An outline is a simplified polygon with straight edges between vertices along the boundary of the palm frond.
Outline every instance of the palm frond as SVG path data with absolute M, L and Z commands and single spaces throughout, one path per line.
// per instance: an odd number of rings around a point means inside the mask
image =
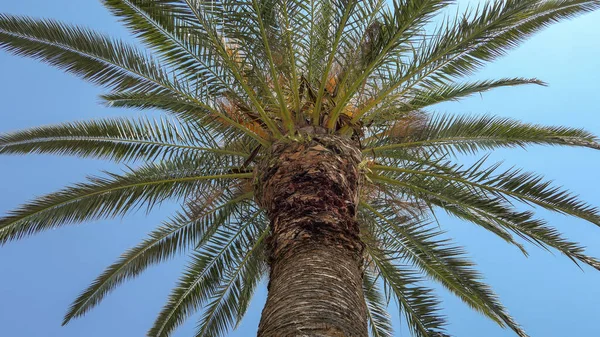
M 365 116 L 364 121 L 369 124 L 387 122 L 399 119 L 414 111 L 418 111 L 429 106 L 450 101 L 457 101 L 461 99 L 477 93 L 481 93 L 498 88 L 532 84 L 544 86 L 547 84 L 535 78 L 503 78 L 505 79 L 476 81 L 463 83 L 437 84 L 427 85 L 401 97 L 391 94 L 383 101 L 380 108 Z
M 494 1 L 483 7 L 477 13 L 472 16 L 472 20 L 463 21 L 440 37 L 439 43 L 444 49 L 449 47 L 450 52 L 445 51 L 444 60 L 426 72 L 431 76 L 439 69 L 444 75 L 457 76 L 468 74 L 482 66 L 485 62 L 489 62 L 505 55 L 507 51 L 516 47 L 527 38 L 554 23 L 593 11 L 600 8 L 600 3 L 595 0 L 552 0 L 546 1 L 524 0 L 511 0 L 507 1 Z M 431 50 L 440 51 L 440 46 L 436 45 Z M 469 11 L 462 18 L 470 16 Z
M 251 265 L 245 264 L 252 256 L 256 258 L 264 239 L 268 233 L 260 211 L 247 212 L 237 215 L 239 226 L 222 226 L 203 244 L 198 246 L 186 271 L 172 292 L 167 303 L 157 318 L 148 335 L 153 336 L 167 336 L 190 315 L 207 302 L 213 300 L 211 309 L 205 315 L 205 321 L 200 329 L 210 329 L 214 332 L 222 331 L 227 324 L 235 322 L 237 318 L 237 309 L 231 306 L 245 301 L 240 301 L 236 303 L 227 300 L 223 307 L 220 302 L 232 290 L 239 295 L 241 287 L 238 277 L 250 271 L 243 272 L 244 268 L 250 268 L 255 271 L 257 261 L 253 259 Z M 258 277 L 257 273 L 252 274 Z
M 196 333 L 196 337 L 211 336 L 222 336 L 232 327 L 240 322 L 244 315 L 247 309 L 255 289 L 267 269 L 265 266 L 264 242 L 269 232 L 265 225 L 261 232 L 253 233 L 254 244 L 249 248 L 246 253 L 236 258 L 236 266 L 227 271 L 221 279 L 220 285 L 216 288 L 208 304 L 201 320 L 199 321 Z
M 391 318 L 389 314 L 380 289 L 377 283 L 377 279 L 370 270 L 365 270 L 363 277 L 363 288 L 367 305 L 368 318 L 372 337 L 393 337 L 393 330 L 391 322 Z
M 472 188 L 437 179 L 426 179 L 417 175 L 411 177 L 405 176 L 402 181 L 380 175 L 372 175 L 371 179 L 393 187 L 401 195 L 406 195 L 421 199 L 435 206 L 439 207 L 447 212 L 460 218 L 478 224 L 490 224 L 504 230 L 508 230 L 515 233 L 525 240 L 543 247 L 553 247 L 574 261 L 580 261 L 589 265 L 596 269 L 600 267 L 600 261 L 592 257 L 585 255 L 583 248 L 577 244 L 564 239 L 556 230 L 546 227 L 545 222 L 534 218 L 530 212 L 517 212 L 505 198 L 483 193 Z
M 236 20 L 229 20 L 241 9 L 249 7 L 249 3 L 239 2 L 235 3 L 207 2 L 192 0 L 185 0 L 186 4 L 200 26 L 220 63 L 230 72 L 232 77 L 239 86 L 241 92 L 238 96 L 243 96 L 251 107 L 255 110 L 266 127 L 274 138 L 282 138 L 282 133 L 276 122 L 277 114 L 267 110 L 268 97 L 273 97 L 268 85 L 277 79 L 269 81 L 261 80 L 257 83 L 267 95 L 261 95 L 252 85 L 253 76 L 247 76 L 252 74 L 261 79 L 266 78 L 260 74 L 264 66 L 252 67 L 249 73 L 244 61 L 252 60 L 251 56 L 254 50 L 249 50 L 242 56 L 234 50 L 238 42 L 243 45 L 243 41 L 236 40 L 242 30 L 252 29 L 253 27 L 247 25 L 243 26 L 236 24 Z M 238 29 L 227 31 L 228 22 Z M 233 38 L 224 35 L 224 31 L 234 34 Z M 260 35 L 252 35 L 251 38 L 258 39 Z M 257 45 L 255 42 L 250 45 Z
M 213 146 L 218 146 L 217 138 L 226 139 L 237 139 L 243 135 L 251 137 L 253 141 L 268 147 L 267 134 L 261 124 L 242 119 L 237 116 L 232 116 L 221 107 L 212 107 L 208 108 L 203 104 L 198 104 L 196 101 L 187 99 L 168 93 L 126 92 L 114 92 L 109 94 L 101 95 L 101 101 L 110 107 L 133 108 L 142 110 L 153 109 L 158 109 L 174 115 L 186 123 L 191 124 L 207 138 L 211 137 Z
M 221 118 L 234 127 L 261 139 L 215 107 L 215 98 L 209 99 L 205 90 L 191 87 L 188 82 L 183 83 L 166 68 L 133 47 L 118 40 L 114 40 L 85 28 L 71 26 L 51 20 L 37 20 L 1 14 L 0 19 L 0 46 L 15 54 L 39 59 L 59 68 L 75 74 L 89 81 L 119 91 L 142 93 L 148 96 L 157 95 L 158 97 L 173 96 L 183 102 L 192 102 L 197 106 L 194 111 L 196 118 L 209 116 Z
M 507 212 L 503 215 L 504 219 L 502 220 L 506 227 L 526 240 L 547 250 L 553 248 L 562 253 L 579 266 L 578 262 L 582 262 L 597 270 L 600 270 L 600 260 L 586 254 L 585 249 L 581 244 L 568 240 L 556 229 L 547 225 L 545 221 L 534 218 L 532 212 Z
M 334 9 L 333 12 L 339 15 L 331 15 L 334 19 L 332 24 L 335 28 L 335 32 L 331 35 L 332 40 L 328 52 L 325 65 L 322 71 L 316 96 L 314 108 L 312 115 L 312 121 L 313 125 L 321 125 L 321 117 L 322 102 L 325 92 L 326 85 L 329 80 L 329 76 L 333 71 L 332 67 L 333 67 L 335 58 L 338 53 L 338 49 L 344 32 L 347 28 L 348 21 L 353 12 L 356 8 L 358 1 L 354 0 L 348 1 L 333 1 L 334 4 L 333 8 L 338 7 L 339 12 Z
M 204 152 L 241 157 L 246 157 L 247 153 L 224 149 L 214 146 L 208 141 L 189 124 L 179 123 L 170 119 L 163 118 L 156 120 L 141 118 L 134 120 L 121 118 L 90 121 L 66 123 L 58 125 L 40 127 L 14 132 L 0 136 L 0 154 L 18 154 L 47 153 L 61 155 L 71 155 L 107 159 L 119 162 L 141 160 L 149 161 L 156 160 L 168 160 L 183 156 L 195 156 L 200 155 Z
M 174 79 L 169 77 L 167 70 L 156 61 L 137 49 L 121 41 L 115 40 L 85 28 L 67 25 L 53 20 L 43 20 L 0 14 L 0 47 L 16 55 L 25 56 L 40 60 L 81 77 L 93 83 L 119 90 L 140 90 L 150 92 L 164 90 L 182 93 L 185 88 Z
M 448 336 L 445 331 L 445 320 L 439 313 L 439 301 L 430 289 L 421 285 L 422 279 L 419 275 L 405 266 L 398 264 L 394 264 L 390 258 L 378 248 L 376 243 L 366 240 L 366 253 L 376 269 L 376 273 L 381 277 L 388 292 L 392 293 L 397 301 L 401 311 L 405 316 L 411 332 L 417 337 L 437 337 Z
M 393 1 L 390 9 L 384 11 L 384 7 L 374 6 L 374 11 L 381 11 L 381 17 L 377 17 L 364 31 L 365 36 L 361 40 L 362 48 L 359 64 L 355 65 L 358 72 L 355 76 L 349 78 L 351 82 L 347 87 L 343 95 L 339 100 L 330 120 L 330 128 L 334 125 L 342 110 L 361 87 L 369 80 L 376 81 L 378 76 L 377 71 L 382 68 L 386 68 L 390 62 L 396 67 L 403 53 L 411 49 L 411 41 L 423 28 L 433 16 L 453 1 L 445 0 L 419 0 L 417 1 Z M 352 122 L 357 122 L 360 116 L 356 116 Z
M 138 0 L 103 0 L 104 4 L 115 16 L 119 18 L 143 41 L 152 48 L 170 65 L 180 74 L 181 79 L 193 83 L 193 91 L 201 90 L 212 97 L 231 89 L 234 84 L 228 71 L 218 61 L 200 24 L 195 20 L 191 11 L 182 1 L 162 0 L 158 1 Z
M 0 244 L 25 237 L 44 230 L 55 228 L 68 223 L 80 223 L 89 220 L 121 216 L 130 211 L 143 207 L 148 210 L 167 199 L 182 199 L 190 196 L 204 187 L 213 185 L 228 180 L 251 178 L 253 173 L 231 173 L 231 164 L 224 166 L 221 158 L 182 159 L 154 164 L 149 164 L 123 174 L 107 173 L 106 177 L 90 177 L 86 183 L 81 183 L 42 197 L 22 206 L 0 219 Z
M 252 197 L 252 193 L 239 194 L 222 188 L 216 188 L 195 198 L 193 206 L 178 214 L 150 233 L 149 237 L 135 247 L 126 252 L 114 263 L 110 266 L 83 292 L 75 299 L 64 318 L 63 325 L 75 318 L 82 316 L 102 301 L 104 297 L 125 281 L 135 278 L 152 265 L 161 263 L 198 245 L 215 232 L 218 227 L 229 221 L 233 213 L 237 211 L 243 204 Z
M 486 198 L 480 198 L 457 188 L 451 190 L 455 194 L 447 193 L 440 193 L 440 186 L 431 186 L 427 188 L 413 181 L 409 183 L 402 182 L 398 183 L 397 180 L 378 175 L 369 178 L 374 182 L 383 185 L 381 188 L 388 191 L 387 193 L 395 195 L 399 199 L 408 198 L 408 200 L 420 200 L 433 210 L 434 205 L 440 208 L 449 214 L 455 216 L 460 219 L 474 223 L 493 233 L 508 243 L 515 246 L 520 249 L 523 254 L 528 255 L 524 247 L 518 242 L 514 238 L 505 227 L 503 221 L 493 216 L 494 212 L 499 206 L 497 200 L 490 200 Z
M 276 16 L 274 10 L 275 2 L 252 0 L 252 15 L 248 16 L 255 19 L 255 22 L 259 29 L 259 33 L 257 35 L 261 37 L 266 58 L 267 62 L 268 60 L 267 66 L 270 71 L 275 93 L 279 104 L 280 112 L 282 118 L 285 126 L 290 134 L 293 134 L 295 129 L 293 117 L 288 109 L 286 99 L 284 96 L 279 79 L 280 74 L 275 64 L 271 47 L 268 39 L 273 39 L 273 34 L 268 34 L 267 27 L 274 23 L 274 20 Z M 274 42 L 282 42 L 277 40 Z
M 289 75 L 282 71 L 281 73 L 290 77 L 290 89 L 293 103 L 292 108 L 296 116 L 296 120 L 302 120 L 303 117 L 300 112 L 301 108 L 300 89 L 300 81 L 301 63 L 302 56 L 299 55 L 303 49 L 303 38 L 297 35 L 301 32 L 295 29 L 295 23 L 302 19 L 295 19 L 298 17 L 306 18 L 307 14 L 306 7 L 303 1 L 289 0 L 282 0 L 280 9 L 281 23 L 281 42 L 280 54 L 284 56 L 289 67 Z
M 482 282 L 482 276 L 472 267 L 476 265 L 467 258 L 463 248 L 452 245 L 450 239 L 440 239 L 441 232 L 421 221 L 404 221 L 398 216 L 399 210 L 390 203 L 385 204 L 379 203 L 374 205 L 362 203 L 363 219 L 370 219 L 373 225 L 377 227 L 376 241 L 380 242 L 384 251 L 395 253 L 398 257 L 416 266 L 424 273 L 441 284 L 473 309 L 480 312 L 504 328 L 508 326 L 517 334 L 524 337 L 527 335 L 508 313 L 490 287 Z
M 333 25 L 334 15 L 333 1 L 312 0 L 307 3 L 307 14 L 298 26 L 303 31 L 307 40 L 306 44 L 307 46 L 304 50 L 306 53 L 305 69 L 307 78 L 309 83 L 318 85 L 319 81 L 319 75 L 324 73 L 325 64 L 322 60 L 326 59 L 330 49 L 330 45 L 332 41 L 330 27 Z
M 413 89 L 424 83 L 447 83 L 450 79 L 470 74 L 485 63 L 505 54 L 507 50 L 515 47 L 525 39 L 550 24 L 595 10 L 600 7 L 598 0 L 552 0 L 548 1 L 530 0 L 496 0 L 479 7 L 475 11 L 470 8 L 454 20 L 447 20 L 440 26 L 426 43 L 422 43 L 408 67 L 398 76 L 391 76 L 375 98 L 362 107 L 353 118 L 353 122 L 358 122 L 363 115 L 378 105 L 390 94 L 395 92 L 398 97 L 402 97 Z
M 510 197 L 516 200 L 540 206 L 552 211 L 568 214 L 591 222 L 600 226 L 600 210 L 580 200 L 571 193 L 558 187 L 552 186 L 550 181 L 545 181 L 541 175 L 530 173 L 525 173 L 517 169 L 511 169 L 499 172 L 499 164 L 493 165 L 487 169 L 479 170 L 484 161 L 481 161 L 464 170 L 455 170 L 454 175 L 448 175 L 402 168 L 396 168 L 377 165 L 371 167 L 375 170 L 425 176 L 450 182 L 459 187 L 462 183 L 481 195 L 481 191 L 490 193 L 498 197 Z M 401 175 L 396 175 L 395 179 L 404 179 Z
M 501 147 L 524 147 L 528 145 L 556 145 L 585 147 L 599 149 L 598 138 L 594 135 L 582 129 L 557 126 L 544 126 L 519 122 L 513 119 L 488 116 L 456 116 L 444 114 L 430 117 L 423 127 L 418 120 L 413 126 L 410 120 L 404 124 L 393 125 L 381 133 L 379 137 L 375 136 L 365 147 L 363 153 L 374 153 L 384 156 L 389 152 L 397 150 L 428 147 L 443 152 L 469 154 L 475 153 L 481 150 L 491 150 Z

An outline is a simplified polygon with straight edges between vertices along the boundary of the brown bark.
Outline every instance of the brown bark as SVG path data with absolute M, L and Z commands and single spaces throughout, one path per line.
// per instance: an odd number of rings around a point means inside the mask
M 257 169 L 256 188 L 258 202 L 267 210 L 271 223 L 271 235 L 268 242 L 269 262 L 271 268 L 268 298 L 262 316 L 258 333 L 258 337 L 315 336 L 341 336 L 368 337 L 366 308 L 362 287 L 362 262 L 363 245 L 359 237 L 359 228 L 356 217 L 360 181 L 359 164 L 361 157 L 357 144 L 349 139 L 325 134 L 320 128 L 302 132 L 298 141 L 286 140 L 274 144 L 268 157 L 264 159 Z

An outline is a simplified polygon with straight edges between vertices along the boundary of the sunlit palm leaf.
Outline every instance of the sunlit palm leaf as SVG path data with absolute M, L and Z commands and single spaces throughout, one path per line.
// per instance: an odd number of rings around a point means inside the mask
M 473 191 L 480 194 L 491 193 L 495 196 L 508 197 L 527 203 L 537 205 L 550 210 L 579 217 L 600 226 L 600 210 L 580 200 L 569 192 L 558 187 L 552 186 L 551 182 L 545 181 L 542 176 L 531 173 L 524 173 L 520 170 L 511 169 L 498 172 L 499 165 L 493 165 L 487 169 L 479 169 L 484 162 L 480 162 L 465 170 L 455 170 L 453 175 L 431 172 L 425 172 L 409 168 L 397 168 L 375 165 L 373 169 L 395 175 L 395 179 L 406 180 L 406 176 L 420 176 L 433 181 L 435 187 L 435 180 L 444 181 L 456 188 Z M 417 179 L 414 180 L 420 184 L 424 182 Z
M 385 79 L 388 83 L 381 90 L 377 96 L 367 104 L 352 118 L 356 122 L 366 113 L 383 101 L 390 93 L 402 97 L 411 90 L 424 83 L 444 83 L 451 78 L 470 74 L 485 63 L 505 54 L 508 49 L 513 48 L 529 36 L 552 23 L 591 11 L 600 7 L 598 0 L 557 0 L 546 1 L 532 0 L 496 0 L 485 4 L 475 11 L 470 8 L 454 20 L 449 19 L 432 34 L 432 38 L 423 43 L 402 75 Z
M 167 119 L 151 120 L 144 118 L 134 120 L 121 118 L 81 122 L 66 123 L 54 126 L 46 126 L 0 135 L 0 154 L 15 154 L 46 153 L 110 159 L 119 162 L 137 160 L 162 160 L 185 156 L 200 156 L 204 152 L 242 157 L 248 156 L 244 152 L 215 148 L 208 142 L 191 125 L 187 125 Z
M 360 62 L 356 67 L 359 73 L 350 78 L 352 82 L 332 112 L 333 117 L 329 126 L 331 127 L 339 116 L 343 107 L 347 104 L 365 82 L 370 79 L 375 82 L 381 79 L 377 71 L 381 69 L 391 69 L 397 70 L 399 61 L 404 53 L 412 49 L 411 42 L 415 36 L 432 17 L 452 2 L 445 0 L 420 0 L 416 1 L 393 1 L 393 7 L 388 10 L 384 9 L 379 13 L 379 17 L 365 30 L 366 36 L 362 39 L 364 52 L 360 58 Z M 354 117 L 353 121 L 357 122 L 363 113 Z M 386 8 L 375 5 L 374 8 Z M 392 66 L 388 68 L 388 63 Z
M 442 234 L 437 230 L 420 221 L 403 221 L 397 217 L 400 210 L 394 208 L 392 203 L 375 206 L 362 203 L 364 210 L 363 219 L 371 217 L 371 221 L 380 228 L 377 242 L 381 242 L 383 251 L 395 252 L 401 258 L 416 266 L 457 296 L 472 308 L 487 316 L 503 327 L 509 327 L 521 336 L 527 336 L 502 305 L 496 295 L 489 286 L 482 282 L 482 276 L 473 268 L 474 264 L 467 258 L 462 248 L 450 244 L 450 240 L 438 238 Z
M 419 121 L 408 120 L 405 125 L 394 125 L 382 132 L 381 136 L 373 138 L 363 151 L 366 154 L 373 153 L 385 156 L 387 152 L 392 152 L 398 149 L 427 148 L 438 149 L 444 153 L 455 153 L 472 154 L 482 150 L 491 150 L 501 147 L 523 147 L 529 145 L 557 145 L 586 147 L 600 149 L 597 137 L 589 132 L 577 128 L 544 126 L 519 122 L 513 119 L 488 116 L 467 116 L 437 115 L 429 118 L 425 125 L 420 125 Z
M 239 323 L 240 319 L 244 314 L 250 302 L 250 298 L 253 294 L 256 287 L 267 269 L 265 267 L 264 241 L 269 233 L 266 226 L 263 226 L 261 230 L 254 233 L 252 239 L 257 238 L 255 242 L 250 246 L 246 248 L 241 256 L 236 257 L 236 266 L 227 270 L 219 285 L 215 290 L 198 325 L 196 335 L 197 337 L 210 336 L 222 336 L 235 324 Z
M 192 207 L 174 217 L 150 233 L 148 238 L 138 245 L 124 253 L 119 260 L 107 268 L 74 302 L 64 318 L 63 325 L 68 323 L 72 319 L 83 315 L 101 302 L 105 296 L 125 281 L 136 277 L 152 265 L 161 263 L 198 245 L 212 235 L 218 227 L 229 221 L 233 213 L 241 206 L 243 201 L 251 197 L 251 193 L 236 195 L 221 188 L 216 189 L 196 198 L 194 204 L 201 207 Z
M 94 83 L 121 90 L 129 90 L 136 89 L 150 92 L 163 89 L 178 92 L 183 89 L 175 80 L 169 77 L 167 71 L 151 58 L 144 53 L 125 43 L 94 32 L 88 29 L 75 26 L 71 26 L 51 20 L 39 20 L 0 14 L 0 47 L 18 55 L 27 56 L 40 60 L 70 72 Z
M 398 303 L 400 309 L 404 314 L 411 331 L 415 336 L 422 337 L 433 337 L 448 336 L 445 332 L 445 320 L 439 313 L 439 301 L 430 289 L 420 285 L 423 280 L 419 275 L 405 266 L 399 264 L 395 264 L 381 251 L 372 243 L 368 241 L 366 251 L 376 269 L 376 273 L 381 276 L 385 286 L 388 291 L 393 294 Z
M 122 19 L 130 29 L 136 33 L 143 41 L 156 50 L 159 55 L 169 64 L 173 65 L 182 78 L 193 83 L 194 90 L 198 88 L 210 95 L 215 95 L 231 87 L 232 83 L 229 72 L 216 61 L 209 45 L 209 40 L 203 32 L 199 23 L 195 21 L 192 13 L 188 7 L 181 1 L 115 0 L 104 0 L 104 4 L 116 16 Z
M 219 138 L 228 140 L 231 139 L 236 139 L 245 134 L 251 137 L 260 144 L 264 145 L 269 143 L 261 136 L 264 136 L 264 130 L 260 124 L 245 123 L 247 121 L 236 121 L 229 116 L 222 108 L 216 107 L 208 107 L 195 101 L 184 98 L 168 93 L 126 92 L 113 92 L 113 93 L 101 95 L 101 101 L 110 107 L 125 108 L 133 108 L 142 110 L 153 109 L 157 109 L 175 115 L 181 120 L 188 124 L 194 124 L 190 127 L 194 128 L 197 134 L 201 134 L 206 139 L 211 139 L 211 143 L 214 148 L 220 146 L 215 139 Z
M 391 318 L 387 310 L 381 291 L 378 286 L 376 277 L 371 273 L 373 272 L 366 270 L 363 279 L 363 288 L 367 305 L 369 324 L 372 337 L 393 337 L 393 331 L 391 322 Z
M 580 261 L 598 269 L 600 265 L 597 259 L 585 255 L 583 247 L 565 239 L 554 229 L 546 227 L 544 222 L 534 218 L 530 212 L 518 212 L 502 198 L 487 195 L 475 192 L 471 189 L 458 186 L 447 182 L 431 180 L 425 181 L 419 178 L 413 178 L 407 183 L 406 179 L 402 182 L 381 176 L 376 176 L 372 179 L 396 186 L 398 193 L 406 193 L 422 199 L 445 210 L 449 213 L 478 224 L 482 221 L 493 224 L 503 229 L 508 230 L 533 243 L 554 248 L 561 252 L 574 261 Z M 468 217 L 463 214 L 472 214 L 473 218 Z
M 224 322 L 221 318 L 221 324 L 213 321 L 212 315 L 219 314 L 219 296 L 226 296 L 232 285 L 239 294 L 242 284 L 236 281 L 239 272 L 244 268 L 248 259 L 260 249 L 262 240 L 268 232 L 264 223 L 257 222 L 260 218 L 260 211 L 255 211 L 254 214 L 245 212 L 238 215 L 239 227 L 231 228 L 235 223 L 220 228 L 203 244 L 199 246 L 193 255 L 192 260 L 183 276 L 172 292 L 167 303 L 157 318 L 153 327 L 149 332 L 149 336 L 167 336 L 188 317 L 216 296 L 217 302 L 213 302 L 213 309 L 205 323 L 201 325 L 205 330 L 210 327 L 216 331 L 224 328 Z M 235 310 L 231 309 L 231 302 L 227 309 L 225 321 L 233 324 L 237 318 Z M 222 287 L 222 280 L 226 283 L 225 288 Z
M 383 123 L 381 122 L 400 120 L 408 114 L 438 103 L 456 101 L 477 93 L 481 93 L 498 88 L 532 84 L 545 86 L 545 83 L 537 79 L 513 78 L 508 78 L 504 79 L 476 81 L 472 82 L 444 84 L 432 84 L 418 89 L 406 94 L 405 97 L 390 95 L 381 103 L 381 108 L 368 115 L 364 118 L 366 123 Z
M 4 243 L 69 223 L 75 223 L 102 218 L 111 218 L 123 215 L 130 211 L 143 207 L 149 210 L 158 203 L 170 198 L 181 200 L 191 196 L 205 186 L 217 183 L 221 183 L 225 180 L 250 178 L 252 173 L 230 173 L 230 166 L 222 166 L 214 165 L 220 160 L 203 162 L 213 167 L 202 167 L 202 161 L 186 159 L 155 164 L 150 164 L 123 174 L 107 173 L 107 177 L 90 177 L 89 182 L 78 184 L 60 191 L 44 196 L 24 205 L 0 219 L 0 243 Z

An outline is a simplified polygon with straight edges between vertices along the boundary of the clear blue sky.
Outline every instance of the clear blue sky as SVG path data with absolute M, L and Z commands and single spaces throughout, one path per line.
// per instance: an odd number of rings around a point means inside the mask
M 98 222 L 58 229 L 0 248 L 0 336 L 13 337 L 143 336 L 152 323 L 184 263 L 183 259 L 151 269 L 140 278 L 121 287 L 91 313 L 65 327 L 60 326 L 61 319 L 71 300 L 126 249 L 132 246 L 175 209 L 173 205 L 166 206 L 148 216 L 142 213 L 119 220 Z M 600 75 L 600 13 L 594 13 L 553 27 L 535 36 L 520 48 L 481 72 L 477 77 L 486 78 L 520 76 L 540 78 L 550 83 L 550 87 L 527 87 L 502 89 L 460 102 L 437 107 L 437 111 L 490 114 L 512 117 L 532 122 L 583 127 L 600 135 L 600 95 L 598 91 Z M 531 256 L 526 259 L 516 250 L 472 225 L 440 215 L 442 226 L 468 249 L 511 312 L 533 337 L 600 336 L 600 273 L 586 267 L 581 271 L 566 258 L 531 247 Z M 0 133 L 43 124 L 121 115 L 134 116 L 137 112 L 103 108 L 97 104 L 100 89 L 35 61 L 19 58 L 0 52 Z M 39 155 L 24 157 L 10 156 L 0 157 L 0 215 L 35 196 L 47 193 L 104 169 L 115 169 L 114 165 L 101 161 Z M 599 152 L 583 149 L 536 147 L 530 149 L 497 152 L 492 158 L 543 173 L 558 184 L 568 187 L 592 204 L 600 205 Z M 89 0 L 5 0 L 0 2 L 0 12 L 61 19 L 71 23 L 83 24 L 126 39 L 131 38 L 97 1 Z M 449 329 L 455 336 L 511 336 L 510 332 L 499 328 L 446 293 L 442 292 L 446 314 L 451 322 Z M 572 238 L 587 245 L 591 254 L 600 257 L 600 229 L 582 221 L 544 212 L 540 213 Z M 265 295 L 264 286 L 258 293 L 242 326 L 232 336 L 254 336 Z M 177 331 L 176 336 L 193 336 L 195 321 L 193 317 Z M 399 325 L 395 336 L 410 336 L 406 327 Z

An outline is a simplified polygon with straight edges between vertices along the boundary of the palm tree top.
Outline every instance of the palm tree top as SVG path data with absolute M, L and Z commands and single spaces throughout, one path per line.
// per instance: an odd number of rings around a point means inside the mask
M 0 154 L 46 153 L 98 158 L 134 165 L 119 173 L 107 173 L 34 200 L 0 218 L 0 243 L 4 244 L 57 226 L 120 216 L 141 208 L 149 210 L 166 200 L 178 200 L 183 207 L 109 267 L 72 303 L 63 323 L 85 314 L 120 284 L 141 274 L 147 267 L 187 253 L 191 260 L 148 334 L 152 336 L 168 336 L 191 315 L 203 308 L 196 336 L 217 336 L 238 325 L 260 280 L 266 273 L 265 241 L 270 229 L 267 216 L 256 200 L 256 169 L 275 144 L 331 137 L 353 141 L 361 153 L 360 171 L 364 179 L 358 213 L 365 250 L 365 291 L 373 336 L 393 336 L 386 303 L 396 298 L 414 336 L 446 336 L 448 332 L 435 294 L 423 281 L 433 278 L 475 310 L 522 337 L 527 335 L 485 283 L 462 248 L 443 236 L 432 213 L 436 208 L 488 230 L 527 254 L 523 241 L 564 254 L 575 262 L 600 269 L 600 262 L 524 206 L 540 207 L 600 224 L 600 211 L 537 174 L 489 163 L 486 156 L 472 165 L 460 165 L 458 155 L 533 145 L 573 146 L 600 149 L 597 137 L 586 130 L 559 126 L 541 126 L 501 117 L 436 114 L 429 111 L 432 106 L 504 86 L 545 85 L 540 79 L 519 77 L 472 81 L 468 77 L 513 49 L 525 39 L 549 25 L 600 8 L 599 0 L 495 0 L 441 19 L 452 0 L 350 1 L 241 0 L 227 1 L 171 0 L 106 0 L 102 3 L 134 33 L 145 49 L 88 29 L 51 20 L 0 14 L 0 48 L 14 54 L 38 59 L 107 89 L 100 99 L 106 106 L 164 111 L 164 118 L 115 118 L 46 126 L 0 135 Z

